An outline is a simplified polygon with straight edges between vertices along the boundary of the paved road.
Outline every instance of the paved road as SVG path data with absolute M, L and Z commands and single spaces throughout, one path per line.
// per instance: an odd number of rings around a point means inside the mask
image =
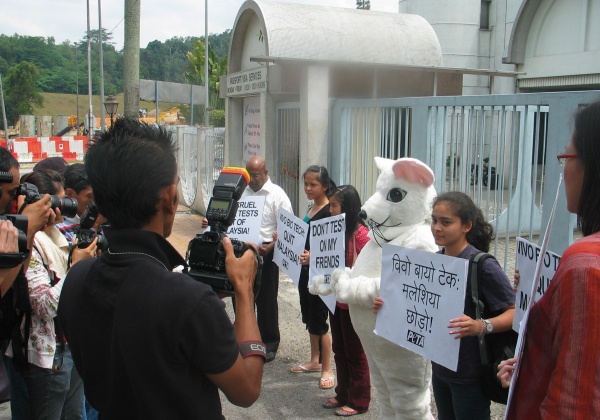
M 335 416 L 333 410 L 322 409 L 321 404 L 326 398 L 334 395 L 333 390 L 321 390 L 318 386 L 319 375 L 315 373 L 294 374 L 289 371 L 292 366 L 308 361 L 309 353 L 309 337 L 301 321 L 297 288 L 288 277 L 282 276 L 280 281 L 279 302 L 280 313 L 281 343 L 276 359 L 265 366 L 262 393 L 257 402 L 251 408 L 242 408 L 231 405 L 222 395 L 224 416 L 229 419 L 316 419 Z M 169 240 L 180 253 L 185 254 L 189 240 L 200 231 L 201 217 L 187 213 L 187 209 L 181 208 L 176 218 L 172 234 Z M 372 389 L 372 402 L 369 412 L 357 417 L 362 420 L 377 418 L 378 410 L 376 391 Z M 504 406 L 493 404 L 493 420 L 502 419 L 504 414 Z M 7 403 L 0 405 L 0 420 L 10 420 L 10 410 Z M 231 302 L 226 298 L 227 308 L 232 317 Z M 432 406 L 435 414 L 435 405 L 432 401 Z

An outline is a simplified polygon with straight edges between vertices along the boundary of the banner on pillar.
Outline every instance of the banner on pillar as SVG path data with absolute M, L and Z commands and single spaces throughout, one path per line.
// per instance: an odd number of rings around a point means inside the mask
M 248 162 L 251 157 L 256 156 L 265 156 L 261 149 L 261 127 L 260 123 L 261 119 L 260 96 L 255 96 L 251 97 L 243 98 L 243 134 L 242 138 L 243 142 L 243 158 L 244 162 Z

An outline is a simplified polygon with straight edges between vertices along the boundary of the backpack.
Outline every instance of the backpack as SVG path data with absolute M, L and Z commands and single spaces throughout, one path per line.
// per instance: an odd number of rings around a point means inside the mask
M 504 360 L 514 357 L 518 334 L 511 329 L 503 332 L 480 335 L 478 338 L 480 352 L 481 366 L 480 384 L 484 394 L 494 402 L 506 405 L 508 396 L 509 388 L 503 388 L 500 381 L 497 376 L 499 363 Z M 500 314 L 497 312 L 492 312 L 487 309 L 485 303 L 479 293 L 479 279 L 483 262 L 488 258 L 494 258 L 492 255 L 482 252 L 470 257 L 468 280 L 471 286 L 471 296 L 476 312 L 476 319 L 485 319 L 492 318 Z

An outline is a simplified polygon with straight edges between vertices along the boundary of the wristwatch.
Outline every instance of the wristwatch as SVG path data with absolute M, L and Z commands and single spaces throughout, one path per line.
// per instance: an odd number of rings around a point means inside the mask
M 485 332 L 486 334 L 491 333 L 493 332 L 493 328 L 494 328 L 492 323 L 489 320 L 483 319 L 482 320 L 485 325 L 486 330 Z

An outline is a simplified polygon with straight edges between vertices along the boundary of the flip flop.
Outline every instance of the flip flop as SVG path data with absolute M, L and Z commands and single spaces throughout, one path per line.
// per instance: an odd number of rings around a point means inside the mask
M 334 387 L 335 385 L 335 377 L 331 377 L 329 378 L 320 378 L 319 387 L 319 388 L 324 389 L 330 389 Z
M 322 405 L 323 408 L 330 409 L 337 408 L 341 406 L 341 404 L 334 398 L 330 397 L 329 399 L 328 397 Z
M 304 373 L 321 372 L 321 368 L 315 369 L 308 369 L 306 366 L 302 365 L 298 365 L 291 368 L 291 370 L 292 373 Z
M 335 414 L 338 416 L 351 416 L 355 415 L 360 414 L 358 411 L 347 406 L 344 406 L 335 411 Z

